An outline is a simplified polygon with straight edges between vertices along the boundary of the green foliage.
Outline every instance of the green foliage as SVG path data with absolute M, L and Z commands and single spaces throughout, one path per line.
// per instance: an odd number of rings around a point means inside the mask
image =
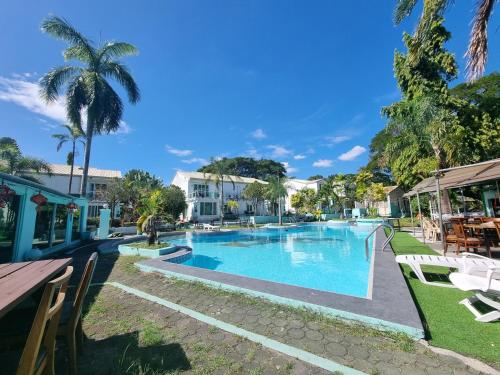
M 227 206 L 231 212 L 232 212 L 238 209 L 239 205 L 237 201 L 233 200 L 228 200 L 226 203 Z
M 324 179 L 324 176 L 320 174 L 315 174 L 317 175 L 313 175 L 307 178 L 307 180 L 313 181 L 316 180 Z
M 266 196 L 266 185 L 262 184 L 257 181 L 255 181 L 250 184 L 246 185 L 242 193 L 244 198 L 252 201 L 254 208 L 254 212 L 258 215 L 257 209 L 258 211 L 258 205 L 264 201 Z
M 310 213 L 314 212 L 316 208 L 317 198 L 315 191 L 311 189 L 306 188 L 298 191 L 291 196 L 291 203 L 292 207 L 296 209 L 300 213 Z
M 16 175 L 38 182 L 38 181 L 28 173 L 36 173 L 45 172 L 50 175 L 52 171 L 50 164 L 45 161 L 44 160 L 23 155 L 19 146 L 14 138 L 2 137 L 0 140 L 0 172 Z
M 284 177 L 286 173 L 286 170 L 282 163 L 267 159 L 258 160 L 247 157 L 236 157 L 234 158 L 224 158 L 217 160 L 212 160 L 210 164 L 202 167 L 198 170 L 200 172 L 217 174 L 217 170 L 223 169 L 225 174 L 254 178 L 265 180 L 273 176 L 277 176 Z

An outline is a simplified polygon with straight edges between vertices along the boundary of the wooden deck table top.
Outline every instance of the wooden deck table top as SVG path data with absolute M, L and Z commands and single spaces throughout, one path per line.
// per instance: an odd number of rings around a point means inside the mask
M 466 228 L 475 229 L 481 229 L 479 230 L 488 229 L 496 229 L 496 227 L 494 223 L 492 222 L 484 222 L 486 223 L 476 224 L 466 224 L 462 225 Z M 1 273 L 1 269 L 0 271 Z
M 36 261 L 0 264 L 0 318 L 24 300 L 72 263 L 72 258 L 66 258 L 64 259 L 55 259 Z

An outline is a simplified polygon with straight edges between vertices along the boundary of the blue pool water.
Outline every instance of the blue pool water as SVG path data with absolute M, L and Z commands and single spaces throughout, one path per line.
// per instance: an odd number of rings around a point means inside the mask
M 294 228 L 285 229 L 260 229 L 252 231 L 240 231 L 225 233 L 209 234 L 187 233 L 185 237 L 169 239 L 172 243 L 193 247 L 193 257 L 181 264 L 292 285 L 361 297 L 367 297 L 370 270 L 372 246 L 370 242 L 370 258 L 366 260 L 364 239 L 371 230 L 371 226 L 350 227 L 349 226 L 337 227 L 325 225 L 305 225 Z

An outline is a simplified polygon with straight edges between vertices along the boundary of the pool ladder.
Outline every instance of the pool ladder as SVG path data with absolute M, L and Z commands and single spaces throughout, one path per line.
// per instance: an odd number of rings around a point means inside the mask
M 389 228 L 391 232 L 390 233 L 388 237 L 384 243 L 382 247 L 382 251 L 384 251 L 386 247 L 390 242 L 393 238 L 395 234 L 395 231 L 393 226 L 387 223 L 382 223 L 375 227 L 365 239 L 365 253 L 367 261 L 369 258 L 369 246 L 368 241 L 371 236 L 380 228 L 382 227 L 387 228 Z

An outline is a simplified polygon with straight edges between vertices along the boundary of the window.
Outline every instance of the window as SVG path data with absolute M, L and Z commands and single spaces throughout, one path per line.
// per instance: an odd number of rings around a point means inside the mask
M 216 215 L 217 213 L 217 203 L 215 202 L 200 202 L 200 215 L 203 216 Z
M 15 242 L 16 231 L 19 208 L 20 197 L 17 195 L 12 196 L 5 203 L 5 207 L 0 207 L 0 263 L 4 263 L 12 261 L 13 253 L 13 249 Z
M 68 212 L 66 206 L 61 204 L 57 204 L 56 207 L 55 219 L 54 228 L 54 238 L 50 246 L 55 246 L 59 244 L 64 243 L 66 238 L 66 232 Z
M 53 214 L 55 206 L 52 202 L 42 206 L 38 206 L 37 209 L 35 225 L 35 231 L 33 241 L 33 248 L 43 249 L 50 246 L 50 233 L 52 224 Z
M 195 197 L 208 197 L 209 193 L 209 189 L 208 185 L 204 184 L 194 184 L 193 187 L 193 192 Z
M 74 241 L 80 239 L 81 235 L 80 231 L 81 221 L 81 217 L 80 215 L 82 207 L 78 205 L 78 210 L 74 211 L 73 214 L 72 231 L 72 235 L 71 240 Z

